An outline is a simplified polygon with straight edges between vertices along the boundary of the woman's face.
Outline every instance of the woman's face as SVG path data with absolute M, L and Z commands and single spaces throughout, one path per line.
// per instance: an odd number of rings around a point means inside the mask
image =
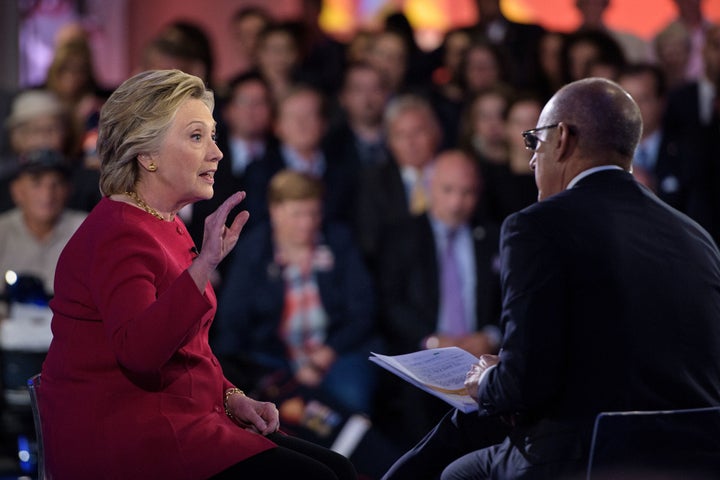
M 522 131 L 533 129 L 537 125 L 542 106 L 539 101 L 533 100 L 523 100 L 515 103 L 508 111 L 506 125 L 506 138 L 510 152 L 510 163 L 512 171 L 516 173 L 531 173 L 529 162 L 532 156 L 532 152 L 528 151 L 525 147 L 524 139 L 522 136 Z
M 298 60 L 298 52 L 293 38 L 291 34 L 287 32 L 277 31 L 278 32 L 269 33 L 258 46 L 257 58 L 260 69 L 264 74 L 274 78 L 275 76 L 285 77 L 289 77 Z
M 166 198 L 168 202 L 180 207 L 202 199 L 210 199 L 213 195 L 214 176 L 219 160 L 224 156 L 215 143 L 215 122 L 209 109 L 200 99 L 189 99 L 180 106 L 157 152 L 150 155 L 150 159 L 157 165 L 157 172 L 147 173 L 153 179 L 152 188 Z
M 582 41 L 571 47 L 568 53 L 569 59 L 571 80 L 578 80 L 586 77 L 590 65 L 599 58 L 599 52 L 596 46 L 589 42 Z
M 478 98 L 473 105 L 474 129 L 475 135 L 490 144 L 497 143 L 502 144 L 505 140 L 505 126 L 504 113 L 507 103 L 501 95 L 490 93 Z
M 379 35 L 374 41 L 368 55 L 368 62 L 385 76 L 391 90 L 396 91 L 402 84 L 405 77 L 407 66 L 407 50 L 402 38 L 397 34 L 385 32 Z
M 542 70 L 549 79 L 554 80 L 559 80 L 562 76 L 561 53 L 563 42 L 563 36 L 553 33 L 546 33 L 542 38 L 540 42 L 540 62 Z
M 467 87 L 470 92 L 478 92 L 496 85 L 500 79 L 500 71 L 495 57 L 490 49 L 485 47 L 480 46 L 469 49 L 466 53 L 466 62 L 464 74 Z
M 299 200 L 287 200 L 270 206 L 270 216 L 275 235 L 280 242 L 297 246 L 309 246 L 313 245 L 320 227 L 322 215 L 322 205 L 319 199 L 311 198 Z
M 56 93 L 62 98 L 71 100 L 75 100 L 81 95 L 87 91 L 90 86 L 89 80 L 90 78 L 90 68 L 85 59 L 78 55 L 68 57 L 64 64 L 59 68 L 56 79 L 55 88 Z
M 508 111 L 506 125 L 506 136 L 508 143 L 514 151 L 519 151 L 526 152 L 528 161 L 531 155 L 526 149 L 522 132 L 536 127 L 542 107 L 538 101 L 532 100 L 523 100 L 515 103 Z
M 444 63 L 448 70 L 454 75 L 456 74 L 462 61 L 462 59 L 471 43 L 471 37 L 467 32 L 457 31 L 447 35 L 445 46 Z

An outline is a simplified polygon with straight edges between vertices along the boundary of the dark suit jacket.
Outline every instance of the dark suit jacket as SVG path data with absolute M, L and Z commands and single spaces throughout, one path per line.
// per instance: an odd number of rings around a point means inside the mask
M 326 167 L 322 179 L 325 189 L 323 201 L 323 216 L 326 221 L 333 222 L 350 223 L 355 207 L 355 201 L 356 181 L 352 174 L 352 170 L 342 158 L 337 158 L 327 151 L 323 151 L 325 157 Z M 274 175 L 286 167 L 286 162 L 282 154 L 280 146 L 268 151 L 262 161 L 252 163 L 245 172 L 245 185 L 247 196 L 245 207 L 250 213 L 249 227 L 262 223 L 268 219 L 268 212 L 267 195 L 269 182 Z
M 407 194 L 401 175 L 400 169 L 393 159 L 384 164 L 369 168 L 363 171 L 358 191 L 358 196 L 354 223 L 359 246 L 369 265 L 376 271 L 380 246 L 384 236 L 390 228 L 410 217 Z
M 540 463 L 577 461 L 576 466 L 585 465 L 592 421 L 600 411 L 690 408 L 720 404 L 720 254 L 707 232 L 685 216 L 666 205 L 624 171 L 602 171 L 584 178 L 574 187 L 511 215 L 502 226 L 501 242 L 504 336 L 499 365 L 489 371 L 479 388 L 481 414 L 516 414 L 520 425 L 503 445 L 504 453 L 519 453 L 499 478 L 515 478 L 521 468 L 542 469 Z
M 701 122 L 699 108 L 699 86 L 696 81 L 678 88 L 669 94 L 663 125 L 663 135 L 657 160 L 656 173 L 658 185 L 658 196 L 664 201 L 691 217 L 709 231 L 716 241 L 720 238 L 720 205 L 718 205 L 717 193 L 720 188 L 718 173 L 720 162 L 717 155 L 717 140 L 720 129 L 716 123 L 709 124 Z
M 539 51 L 540 39 L 544 34 L 544 30 L 540 25 L 519 23 L 511 21 L 503 17 L 501 21 L 505 29 L 505 34 L 501 41 L 497 44 L 505 54 L 505 60 L 508 64 L 508 77 L 510 84 L 519 88 L 536 88 L 539 84 L 539 78 L 541 69 L 539 63 Z M 481 23 L 475 27 L 476 31 L 483 36 L 488 36 L 488 26 Z
M 389 350 L 394 354 L 409 353 L 420 348 L 422 339 L 436 332 L 440 301 L 440 277 L 435 240 L 428 215 L 424 214 L 401 223 L 393 229 L 384 249 L 379 274 L 379 284 L 381 303 L 382 330 L 387 341 Z M 476 224 L 471 226 L 474 245 L 476 275 L 476 316 L 478 329 L 490 324 L 497 325 L 499 320 L 500 300 L 498 261 L 498 228 L 491 224 Z
M 354 175 L 358 175 L 366 168 L 383 163 L 387 160 L 388 154 L 386 149 L 381 149 L 379 158 L 373 159 L 377 163 L 364 163 L 357 146 L 357 137 L 345 119 L 343 121 L 331 129 L 326 136 L 323 143 L 325 151 L 329 154 L 331 158 L 342 159 L 352 170 Z
M 422 215 L 405 219 L 389 229 L 378 265 L 377 277 L 380 294 L 380 325 L 384 342 L 389 354 L 404 354 L 419 350 L 424 338 L 436 332 L 440 305 L 440 274 L 434 236 L 428 215 Z M 380 375 L 380 381 L 383 386 L 380 390 L 376 415 L 398 444 L 410 446 L 420 440 L 448 410 L 448 406 L 440 400 L 393 376 Z M 489 324 L 498 325 L 500 305 L 499 275 L 497 261 L 499 231 L 496 225 L 475 222 L 472 227 L 477 277 L 476 288 L 476 313 L 478 329 Z
M 284 307 L 285 287 L 280 265 L 275 264 L 270 225 L 263 224 L 242 236 L 236 247 L 237 252 L 228 271 L 219 302 L 214 348 L 219 355 L 248 357 L 257 363 L 287 364 L 286 348 L 278 333 Z M 329 319 L 327 343 L 341 355 L 365 347 L 374 334 L 375 300 L 373 286 L 369 275 L 347 229 L 337 225 L 326 227 L 323 232 L 324 242 L 332 252 L 334 260 L 331 270 L 317 272 L 318 286 L 322 303 Z

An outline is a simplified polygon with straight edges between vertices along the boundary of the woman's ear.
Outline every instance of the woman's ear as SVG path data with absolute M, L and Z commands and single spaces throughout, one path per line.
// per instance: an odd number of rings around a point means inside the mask
M 152 155 L 143 153 L 137 155 L 137 160 L 141 167 L 150 172 L 155 172 L 158 168 L 157 163 L 154 162 Z

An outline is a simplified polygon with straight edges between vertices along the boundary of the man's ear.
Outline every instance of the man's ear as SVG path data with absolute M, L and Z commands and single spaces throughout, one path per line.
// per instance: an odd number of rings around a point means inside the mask
M 577 146 L 577 136 L 573 134 L 571 127 L 563 122 L 558 123 L 558 134 L 556 138 L 557 144 L 558 162 L 564 162 L 573 155 Z

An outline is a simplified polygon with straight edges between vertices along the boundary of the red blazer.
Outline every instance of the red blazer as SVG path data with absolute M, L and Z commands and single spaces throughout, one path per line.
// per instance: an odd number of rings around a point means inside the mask
M 208 346 L 208 332 L 216 310 L 216 298 L 209 283 L 202 295 L 186 270 L 192 260 L 192 241 L 182 221 L 164 222 L 132 206 L 104 198 L 72 237 L 59 259 L 55 281 L 52 328 L 54 337 L 42 371 L 42 385 L 39 394 L 48 469 L 57 480 L 93 478 L 142 479 L 205 479 L 248 457 L 275 446 L 269 439 L 240 428 L 224 414 L 223 391 L 232 386 L 224 377 L 220 365 Z

